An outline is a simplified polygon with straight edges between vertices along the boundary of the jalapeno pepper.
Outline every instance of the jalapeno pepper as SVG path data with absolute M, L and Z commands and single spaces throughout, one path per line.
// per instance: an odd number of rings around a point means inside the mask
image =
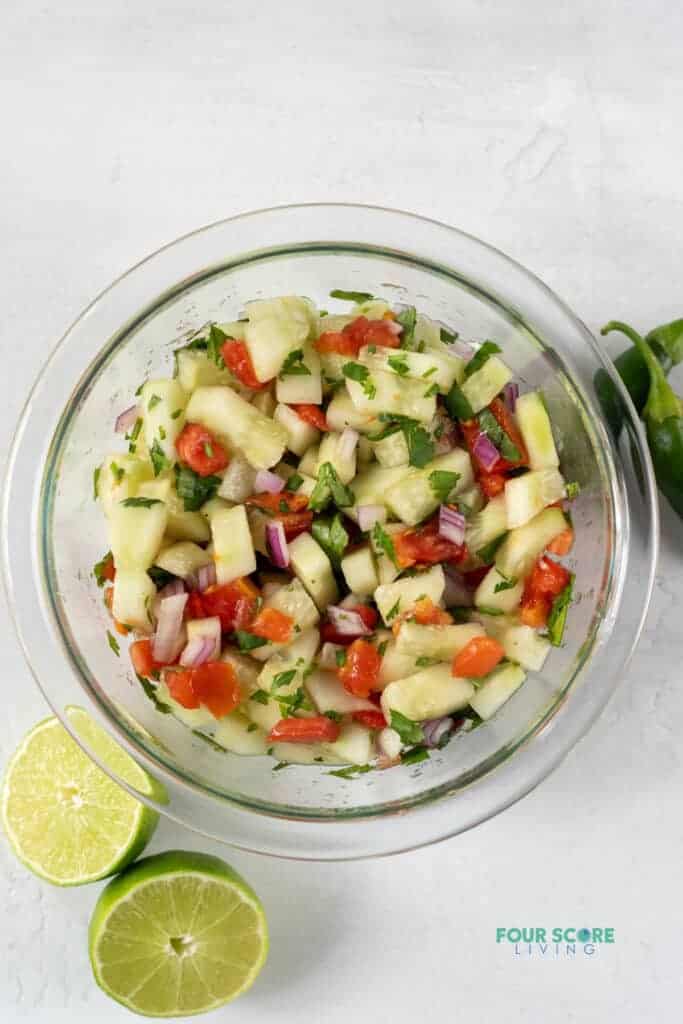
M 642 413 L 658 486 L 676 512 L 683 518 L 683 405 L 666 380 L 665 371 L 646 341 L 630 326 L 618 321 L 611 321 L 600 332 L 604 335 L 612 331 L 620 331 L 632 341 L 641 357 L 650 378 L 646 401 Z
M 647 367 L 640 350 L 634 347 L 625 351 L 614 360 L 614 364 L 639 414 L 641 413 L 647 401 L 650 381 Z M 683 318 L 655 328 L 646 335 L 645 341 L 658 360 L 665 375 L 683 359 Z M 606 371 L 600 369 L 595 375 L 594 382 L 597 395 L 606 418 L 615 436 L 618 437 L 622 427 L 624 413 L 623 406 L 616 387 Z

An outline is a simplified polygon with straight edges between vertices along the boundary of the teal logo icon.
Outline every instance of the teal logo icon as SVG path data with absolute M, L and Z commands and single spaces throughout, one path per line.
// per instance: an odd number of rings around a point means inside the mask
M 592 931 L 587 928 L 581 928 L 577 933 L 577 940 L 581 942 L 587 942 L 591 941 L 592 935 Z

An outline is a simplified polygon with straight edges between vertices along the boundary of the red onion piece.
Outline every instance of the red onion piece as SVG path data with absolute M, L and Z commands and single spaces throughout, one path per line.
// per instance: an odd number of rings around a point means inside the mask
M 472 449 L 474 455 L 481 465 L 485 472 L 491 472 L 496 463 L 500 457 L 499 452 L 487 436 L 483 433 L 479 433 Z
M 115 422 L 115 433 L 124 433 L 133 427 L 138 417 L 138 409 L 137 405 L 133 405 L 119 414 Z
M 263 493 L 276 494 L 281 492 L 285 486 L 285 482 L 281 477 L 274 473 L 267 470 L 259 470 L 256 475 L 254 483 L 254 489 L 256 494 Z
M 343 430 L 338 443 L 338 448 L 339 454 L 342 459 L 349 460 L 352 458 L 359 440 L 359 435 L 357 431 L 352 428 L 347 426 Z
M 439 512 L 439 527 L 438 534 L 456 545 L 462 545 L 465 538 L 465 532 L 466 522 L 465 518 L 461 513 L 447 505 L 441 504 Z
M 352 610 L 365 603 L 365 600 L 357 594 L 350 593 L 338 603 L 340 608 L 347 609 L 352 609 Z
M 266 524 L 266 540 L 271 560 L 278 568 L 287 568 L 290 562 L 288 547 L 283 524 L 278 520 L 272 520 Z
M 328 607 L 327 612 L 329 620 L 338 634 L 345 636 L 364 636 L 371 635 L 372 631 L 365 624 L 359 613 L 342 607 L 333 605 Z
M 473 605 L 473 593 L 467 586 L 463 575 L 457 571 L 454 567 L 447 563 L 443 565 L 446 583 L 444 593 L 444 602 L 447 607 L 469 607 Z
M 152 609 L 155 620 L 158 620 L 160 607 L 161 603 L 165 598 L 175 596 L 185 592 L 185 584 L 181 578 L 175 578 L 159 590 L 154 600 Z
M 183 616 L 188 597 L 186 593 L 166 597 L 160 602 L 156 632 L 152 644 L 152 653 L 155 661 L 161 664 L 169 664 L 175 659 L 183 642 Z
M 197 584 L 196 589 L 202 593 L 217 582 L 216 568 L 215 563 L 212 562 L 204 566 L 202 566 L 197 570 L 196 577 Z
M 474 356 L 474 351 L 471 346 L 464 342 L 457 339 L 455 341 L 446 343 L 446 348 L 450 353 L 467 362 Z
M 443 409 L 438 408 L 430 427 L 432 434 L 436 435 L 438 432 L 438 437 L 435 436 L 435 454 L 439 455 L 446 454 L 458 446 L 459 440 L 458 431 L 456 425 L 452 419 L 447 415 Z
M 510 412 L 514 413 L 516 405 L 516 402 L 519 396 L 519 385 L 515 382 L 511 382 L 504 387 L 503 394 L 505 404 Z
M 366 532 L 372 529 L 376 523 L 382 523 L 386 522 L 387 516 L 387 511 L 384 505 L 362 505 L 357 507 L 358 524 L 361 531 Z
M 322 668 L 335 670 L 338 666 L 336 656 L 339 651 L 345 651 L 345 647 L 329 642 L 325 642 L 322 647 L 318 659 L 319 664 Z
M 211 660 L 215 652 L 215 642 L 212 637 L 195 635 L 191 638 L 181 653 L 179 660 L 180 665 L 187 668 L 195 668 L 209 660 Z
M 425 746 L 434 748 L 438 746 L 453 729 L 454 725 L 453 717 L 447 716 L 422 722 L 421 725 L 423 731 Z

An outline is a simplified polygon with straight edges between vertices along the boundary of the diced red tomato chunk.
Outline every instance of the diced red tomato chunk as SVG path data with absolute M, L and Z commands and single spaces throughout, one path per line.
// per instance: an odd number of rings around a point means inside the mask
M 205 477 L 219 472 L 227 467 L 229 463 L 229 457 L 224 447 L 218 443 L 212 433 L 204 427 L 196 423 L 187 423 L 176 441 L 176 448 L 180 461 L 187 465 L 200 476 Z

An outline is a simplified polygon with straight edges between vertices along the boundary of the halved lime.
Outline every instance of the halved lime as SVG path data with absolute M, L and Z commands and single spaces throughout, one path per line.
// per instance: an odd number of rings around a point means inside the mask
M 262 905 L 250 886 L 227 864 L 214 856 L 193 852 L 171 851 L 142 859 L 110 882 L 101 894 L 90 922 L 89 939 L 90 957 L 96 981 L 107 994 L 135 1012 L 150 1016 L 167 1017 L 197 1014 L 225 1004 L 248 989 L 265 963 L 268 947 L 267 924 Z
M 64 886 L 83 884 L 114 874 L 135 859 L 146 846 L 156 827 L 159 816 L 115 783 L 85 754 L 56 717 L 50 717 L 37 725 L 27 734 L 9 763 L 3 783 L 0 808 L 4 829 L 17 856 L 34 872 L 51 883 Z M 151 778 L 107 734 L 83 709 L 72 707 L 66 712 L 75 730 L 111 770 L 140 792 L 159 799 L 161 795 Z

